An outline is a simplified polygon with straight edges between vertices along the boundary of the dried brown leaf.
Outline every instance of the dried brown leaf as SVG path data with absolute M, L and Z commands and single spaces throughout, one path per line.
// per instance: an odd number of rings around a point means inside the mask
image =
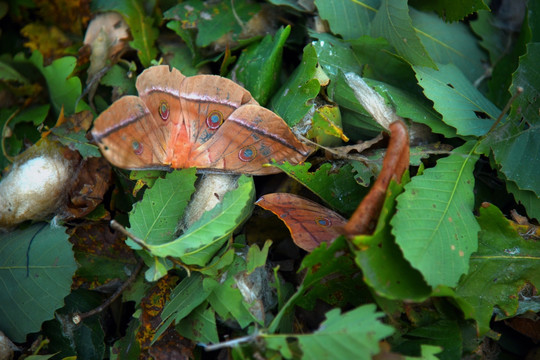
M 112 169 L 109 163 L 103 158 L 90 157 L 82 161 L 75 181 L 68 195 L 68 201 L 66 205 L 66 210 L 65 219 L 71 219 L 84 217 L 94 210 L 103 200 L 105 194 L 109 188 L 112 182 Z
M 369 234 L 373 231 L 383 205 L 388 184 L 393 179 L 400 183 L 403 174 L 409 165 L 409 137 L 406 125 L 401 120 L 390 123 L 390 139 L 388 148 L 383 162 L 383 166 L 380 173 L 368 194 L 362 201 L 345 226 L 345 235 L 350 236 L 365 234 Z
M 287 226 L 291 234 L 293 240 L 298 247 L 310 252 L 324 242 L 330 243 L 342 233 L 346 220 L 338 214 L 331 210 L 317 203 L 293 194 L 283 193 L 275 193 L 262 196 L 256 203 L 259 206 L 276 214 Z

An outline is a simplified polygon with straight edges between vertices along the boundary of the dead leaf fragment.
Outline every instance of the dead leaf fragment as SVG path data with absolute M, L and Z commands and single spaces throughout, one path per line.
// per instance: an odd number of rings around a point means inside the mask
M 530 338 L 536 344 L 540 343 L 540 317 L 532 313 L 531 318 L 523 316 L 519 316 L 505 320 L 506 324 L 516 331 Z
M 403 121 L 399 120 L 390 124 L 390 139 L 388 148 L 383 162 L 383 166 L 381 171 L 375 182 L 369 192 L 359 205 L 344 228 L 346 236 L 351 236 L 369 234 L 373 231 L 383 205 L 387 188 L 389 183 L 393 179 L 399 183 L 403 174 L 409 167 L 409 137 L 407 128 Z
M 189 359 L 193 358 L 193 351 L 195 344 L 179 335 L 172 325 L 152 344 L 154 336 L 162 321 L 160 314 L 169 298 L 171 290 L 175 285 L 179 277 L 167 275 L 162 278 L 148 291 L 146 296 L 141 300 L 141 325 L 135 339 L 140 343 L 141 353 L 140 358 L 148 358 L 148 354 L 154 359 Z
M 82 218 L 94 210 L 103 200 L 103 198 L 110 186 L 112 181 L 112 169 L 109 163 L 103 158 L 90 157 L 82 161 L 76 178 L 68 195 L 68 201 L 66 205 L 65 219 Z
M 331 243 L 334 240 L 343 232 L 342 228 L 346 224 L 346 220 L 338 214 L 331 210 L 317 203 L 293 194 L 283 193 L 275 193 L 262 196 L 256 203 L 259 206 L 276 214 L 287 226 L 296 245 L 306 251 L 311 252 L 323 242 Z

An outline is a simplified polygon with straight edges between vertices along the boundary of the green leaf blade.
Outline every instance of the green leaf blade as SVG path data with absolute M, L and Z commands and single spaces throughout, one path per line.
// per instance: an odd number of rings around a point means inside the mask
M 378 1 L 370 0 L 371 1 L 356 2 L 348 0 L 342 0 L 326 1 L 316 0 L 315 4 L 319 12 L 321 18 L 327 20 L 333 33 L 341 35 L 346 40 L 360 37 L 360 36 L 369 34 L 371 17 L 376 13 L 375 7 Z
M 390 299 L 394 299 L 424 301 L 431 293 L 431 289 L 424 281 L 421 274 L 405 260 L 391 233 L 390 220 L 395 212 L 395 198 L 402 192 L 403 186 L 393 181 L 388 185 L 387 194 L 375 232 L 371 235 L 357 236 L 351 240 L 355 247 L 352 251 L 355 255 L 355 261 L 362 270 L 365 282 L 380 296 Z
M 282 61 L 283 48 L 292 28 L 288 26 L 279 30 L 274 36 L 268 35 L 259 43 L 251 46 L 242 53 L 233 72 L 236 79 L 240 84 L 250 91 L 252 95 L 263 107 L 268 101 L 279 85 L 279 77 Z
M 469 154 L 473 144 L 468 143 L 456 149 L 449 157 L 439 160 L 435 167 L 426 170 L 424 174 L 413 178 L 405 187 L 405 192 L 398 197 L 397 213 L 391 221 L 392 231 L 407 260 L 422 273 L 428 284 L 434 287 L 440 285 L 455 286 L 461 275 L 467 272 L 469 256 L 477 249 L 477 236 L 479 227 L 472 213 L 474 202 L 473 190 L 474 180 L 472 172 L 478 156 Z
M 287 342 L 287 338 L 293 337 L 297 339 L 303 352 L 303 359 L 331 359 L 329 358 L 369 360 L 380 351 L 379 341 L 395 332 L 393 328 L 382 323 L 378 319 L 384 314 L 375 312 L 376 308 L 374 304 L 368 304 L 342 314 L 339 309 L 334 309 L 326 313 L 326 319 L 315 333 L 304 335 L 273 335 L 263 336 L 268 347 L 280 351 L 284 357 L 289 358 L 291 354 Z
M 367 193 L 367 189 L 359 185 L 354 178 L 352 166 L 348 165 L 344 166 L 337 171 L 332 169 L 332 165 L 328 163 L 324 164 L 314 172 L 310 172 L 311 163 L 305 163 L 297 165 L 291 165 L 286 162 L 282 164 L 272 164 L 277 167 L 308 188 L 333 208 L 338 210 L 344 214 L 352 213 L 358 205 L 362 197 Z
M 310 36 L 319 39 L 311 43 L 316 52 L 319 64 L 328 76 L 334 81 L 338 76 L 340 72 L 346 73 L 348 72 L 352 72 L 360 74 L 363 71 L 362 64 L 354 53 L 350 43 L 342 40 L 328 33 L 322 33 L 310 32 Z
M 194 185 L 196 178 L 196 169 L 192 168 L 173 172 L 167 175 L 165 179 L 158 179 L 153 187 L 147 190 L 142 201 L 136 204 L 130 215 L 130 221 L 131 227 L 129 230 L 132 234 L 149 244 L 158 244 L 166 242 L 172 239 L 178 223 L 182 216 L 185 208 L 192 194 L 195 189 Z
M 472 318 L 476 320 L 481 334 L 489 331 L 489 324 L 495 305 L 502 309 L 508 315 L 515 314 L 518 307 L 518 292 L 527 282 L 531 282 L 537 289 L 540 285 L 540 273 L 538 269 L 538 263 L 540 259 L 540 250 L 536 242 L 532 240 L 524 240 L 510 224 L 498 208 L 492 204 L 488 206 L 480 208 L 478 220 L 482 230 L 479 236 L 479 247 L 477 252 L 471 256 L 470 271 L 460 282 L 456 290 L 456 298 L 461 303 L 467 303 L 463 307 L 466 318 Z
M 239 288 L 237 279 L 243 278 L 246 274 L 246 265 L 244 259 L 235 255 L 235 259 L 228 269 L 225 277 L 218 282 L 213 279 L 207 277 L 204 281 L 203 286 L 214 289 L 209 296 L 208 301 L 217 314 L 224 319 L 233 319 L 238 322 L 241 328 L 246 328 L 250 323 L 258 322 L 262 325 L 262 319 L 258 319 L 249 311 L 254 303 L 248 303 Z
M 412 65 L 436 68 L 435 64 L 420 41 L 412 25 L 406 0 L 382 0 L 381 5 L 372 23 L 372 30 L 371 35 L 375 37 L 384 37 L 396 49 L 397 53 Z
M 304 52 L 302 62 L 296 69 L 286 82 L 273 97 L 271 103 L 271 108 L 286 121 L 289 126 L 293 126 L 300 122 L 308 113 L 313 107 L 313 99 L 318 95 L 321 86 L 319 81 L 316 77 L 317 67 L 317 55 L 313 45 L 309 45 L 304 48 Z
M 433 10 L 437 12 L 439 16 L 444 17 L 445 21 L 451 22 L 461 20 L 467 16 L 481 10 L 489 10 L 489 7 L 485 4 L 483 0 L 454 1 L 450 0 L 442 0 L 440 1 L 424 1 L 421 7 L 425 10 Z
M 496 163 L 501 166 L 501 170 L 507 179 L 514 182 L 519 189 L 532 191 L 538 196 L 540 192 L 540 155 L 540 117 L 537 110 L 540 103 L 540 73 L 537 60 L 540 56 L 540 43 L 532 43 L 527 46 L 527 53 L 521 57 L 518 69 L 513 76 L 512 87 L 514 94 L 518 86 L 524 90 L 512 106 L 510 115 L 506 124 L 496 130 L 486 138 L 486 142 L 493 151 Z
M 410 7 L 410 15 L 415 29 L 418 34 L 421 41 L 433 60 L 438 64 L 446 64 L 451 63 L 457 66 L 467 77 L 472 83 L 484 75 L 487 58 L 484 53 L 479 47 L 477 38 L 473 35 L 466 25 L 462 23 L 446 23 L 434 14 L 427 13 L 418 11 Z
M 64 228 L 52 228 L 47 225 L 37 224 L 22 230 L 16 230 L 5 236 L 0 243 L 0 305 L 0 322 L 2 329 L 10 339 L 16 342 L 24 342 L 28 333 L 39 331 L 43 321 L 53 318 L 56 310 L 64 305 L 64 299 L 71 291 L 72 278 L 77 267 L 73 256 L 73 252 Z
M 39 69 L 46 81 L 51 101 L 56 114 L 59 115 L 63 107 L 65 115 L 71 115 L 78 110 L 90 109 L 82 100 L 76 108 L 76 104 L 82 92 L 82 85 L 80 79 L 75 76 L 71 76 L 75 68 L 77 61 L 76 57 L 68 56 L 57 59 L 48 66 L 43 66 L 43 55 L 37 50 L 31 54 L 30 61 Z
M 182 319 L 177 325 L 176 328 L 181 335 L 194 341 L 200 343 L 215 343 L 219 342 L 219 338 L 216 323 L 215 312 L 210 308 L 204 309 L 202 304 L 192 312 L 189 318 Z
M 430 68 L 422 67 L 414 67 L 419 84 L 424 88 L 424 95 L 434 102 L 434 107 L 439 113 L 443 115 L 443 121 L 447 124 L 456 128 L 459 135 L 466 136 L 470 135 L 479 136 L 486 134 L 493 124 L 494 120 L 499 116 L 500 110 L 477 90 L 463 74 L 458 68 L 451 64 L 440 65 L 438 71 Z
M 199 19 L 197 24 L 198 32 L 196 40 L 196 44 L 200 47 L 204 47 L 209 45 L 227 33 L 232 32 L 232 37 L 237 38 L 243 30 L 238 19 L 242 22 L 247 22 L 256 13 L 260 10 L 260 5 L 243 0 L 232 3 L 226 2 L 221 2 L 211 5 L 205 3 L 205 9 L 198 14 Z M 200 1 L 194 1 L 198 3 Z
M 225 194 L 223 201 L 211 210 L 207 212 L 196 222 L 178 239 L 161 244 L 147 244 L 152 254 L 156 256 L 163 257 L 171 256 L 180 258 L 184 262 L 191 265 L 193 264 L 203 266 L 209 261 L 236 227 L 240 225 L 251 213 L 253 207 L 254 189 L 253 179 L 245 176 L 241 176 L 238 181 L 238 188 Z

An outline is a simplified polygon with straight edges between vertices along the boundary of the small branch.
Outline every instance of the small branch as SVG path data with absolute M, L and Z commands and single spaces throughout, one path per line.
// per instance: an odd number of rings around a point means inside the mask
M 110 225 L 111 228 L 120 232 L 132 240 L 138 245 L 145 249 L 145 250 L 150 252 L 150 250 L 143 240 L 135 236 L 128 231 L 119 223 L 115 220 L 111 220 Z
M 508 112 L 512 104 L 516 99 L 518 96 L 522 94 L 524 90 L 522 87 L 519 86 L 516 88 L 516 92 L 507 103 L 504 108 L 501 112 L 497 119 L 487 133 L 488 134 L 492 132 L 500 122 L 505 114 Z
M 233 339 L 215 344 L 208 345 L 204 345 L 205 351 L 212 351 L 228 347 L 233 347 L 239 344 L 244 343 L 252 342 L 256 340 L 260 335 L 258 331 L 255 331 L 255 333 L 250 335 Z
M 134 282 L 138 274 L 141 270 L 144 264 L 144 260 L 139 259 L 136 267 L 128 279 L 114 292 L 112 296 L 107 299 L 104 303 L 94 309 L 84 313 L 74 313 L 72 317 L 72 321 L 74 324 L 78 324 L 84 319 L 100 313 L 113 303 L 130 285 Z
M 145 250 L 151 253 L 151 249 L 147 246 L 143 240 L 135 236 L 125 229 L 121 224 L 114 220 L 111 220 L 110 224 L 111 228 L 120 232 L 132 240 L 138 245 L 142 247 Z M 172 263 L 181 267 L 187 272 L 188 276 L 192 275 L 191 274 L 191 270 L 189 267 L 178 260 L 170 256 L 167 256 L 166 259 L 171 261 Z
M 309 145 L 320 148 L 326 151 L 334 156 L 335 158 L 349 160 L 354 160 L 359 161 L 365 164 L 375 162 L 367 157 L 359 154 L 357 155 L 347 153 L 352 150 L 356 150 L 359 153 L 366 150 L 379 141 L 383 138 L 381 133 L 374 138 L 374 139 L 366 141 L 360 144 L 354 145 L 349 145 L 332 148 L 327 147 L 319 144 L 311 140 L 300 134 L 295 135 L 303 142 Z

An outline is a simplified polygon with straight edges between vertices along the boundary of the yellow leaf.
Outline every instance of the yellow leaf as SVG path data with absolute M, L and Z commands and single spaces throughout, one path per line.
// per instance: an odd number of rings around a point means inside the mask
M 27 25 L 21 30 L 21 34 L 29 40 L 24 45 L 33 51 L 38 50 L 43 56 L 46 62 L 59 58 L 66 55 L 66 48 L 71 46 L 72 42 L 60 29 L 55 26 L 46 26 L 41 24 L 33 23 L 28 25 Z

